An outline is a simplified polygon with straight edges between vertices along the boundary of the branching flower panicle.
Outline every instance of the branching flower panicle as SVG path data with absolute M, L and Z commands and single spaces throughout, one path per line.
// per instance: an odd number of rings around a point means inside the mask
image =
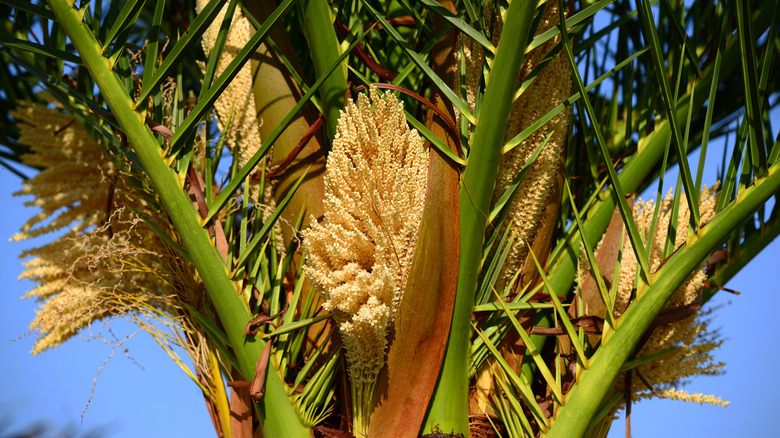
M 308 258 L 306 273 L 325 299 L 324 308 L 335 313 L 344 335 L 353 380 L 372 380 L 382 366 L 387 334 L 387 324 L 392 322 L 395 307 L 400 299 L 414 248 L 424 200 L 428 157 L 417 131 L 409 131 L 400 102 L 391 93 L 380 96 L 373 87 L 370 92 L 371 100 L 364 94 L 359 95 L 357 106 L 350 102 L 340 116 L 337 136 L 327 162 L 325 216 L 322 223 L 313 225 L 304 235 L 304 247 Z
M 29 259 L 20 278 L 31 280 L 39 284 L 26 295 L 44 301 L 30 328 L 39 335 L 32 352 L 37 353 L 60 344 L 94 321 L 110 316 L 151 308 L 164 309 L 170 305 L 167 298 L 154 292 L 160 289 L 160 272 L 144 268 L 150 264 L 159 265 L 161 241 L 132 210 L 149 212 L 147 201 L 130 190 L 125 182 L 126 175 L 110 160 L 83 127 L 65 112 L 39 104 L 27 103 L 12 113 L 21 123 L 20 143 L 30 146 L 31 153 L 22 157 L 25 164 L 43 169 L 14 195 L 30 195 L 36 198 L 25 205 L 40 207 L 41 212 L 30 218 L 13 240 L 23 240 L 70 228 L 64 235 L 44 245 L 24 251 L 20 256 Z
M 69 114 L 56 107 L 24 102 L 12 114 L 20 126 L 19 142 L 29 147 L 30 152 L 21 157 L 24 164 L 42 169 L 35 177 L 27 181 L 16 196 L 34 196 L 24 205 L 40 209 L 11 240 L 23 240 L 41 237 L 59 231 L 63 234 L 46 244 L 23 251 L 20 257 L 28 259 L 20 278 L 30 280 L 37 285 L 25 295 L 42 302 L 29 328 L 36 337 L 33 354 L 58 346 L 99 320 L 108 325 L 115 316 L 126 319 L 151 335 L 173 360 L 201 387 L 208 402 L 217 397 L 211 388 L 224 386 L 218 369 L 210 366 L 217 353 L 185 305 L 189 305 L 203 313 L 211 312 L 208 302 L 203 300 L 205 290 L 197 271 L 146 222 L 152 221 L 175 242 L 182 245 L 167 215 L 162 213 L 158 198 L 149 190 L 144 176 L 138 174 L 132 164 L 108 155 L 83 126 Z M 194 363 L 194 373 L 180 357 L 179 348 L 183 349 Z M 104 338 L 108 342 L 120 346 L 122 341 Z
M 704 270 L 699 269 L 681 285 L 663 308 L 662 313 L 668 316 L 668 320 L 658 324 L 636 356 L 641 357 L 663 352 L 678 347 L 682 348 L 638 367 L 636 371 L 642 378 L 632 378 L 632 386 L 635 399 L 650 398 L 654 395 L 643 379 L 662 395 L 676 399 L 724 406 L 728 404 L 716 397 L 691 394 L 674 388 L 687 378 L 702 374 L 716 374 L 724 364 L 713 361 L 712 352 L 721 345 L 716 332 L 709 331 L 705 317 L 700 312 L 692 312 L 701 304 L 701 295 L 706 277 Z M 649 237 L 655 206 L 652 200 L 647 202 L 637 201 L 635 205 L 635 218 L 637 227 L 652 244 L 649 254 L 650 269 L 654 271 L 660 268 L 665 258 L 664 253 L 674 205 L 670 193 L 661 203 L 654 235 Z M 637 274 L 637 260 L 628 238 L 623 238 L 619 277 L 613 315 L 617 318 L 624 313 L 632 298 Z M 689 219 L 688 206 L 683 195 L 679 203 L 677 220 L 673 225 L 676 231 L 672 250 L 685 244 Z M 714 217 L 718 198 L 716 192 L 717 186 L 701 192 L 699 208 L 703 224 Z M 579 278 L 584 278 L 588 265 L 587 261 L 581 260 Z M 623 388 L 622 379 L 616 387 Z
M 69 114 L 35 103 L 27 103 L 11 113 L 17 120 L 22 121 L 20 143 L 30 146 L 31 152 L 21 157 L 25 165 L 44 169 L 32 179 L 25 182 L 22 189 L 13 195 L 17 196 L 32 195 L 34 200 L 25 202 L 25 207 L 38 207 L 41 211 L 29 219 L 12 239 L 18 241 L 37 237 L 69 227 L 73 233 L 100 225 L 104 222 L 110 183 L 117 173 L 114 163 L 104 159 L 101 149 L 81 126 Z
M 336 137 L 327 161 L 325 209 L 324 220 L 304 232 L 304 247 L 307 259 L 306 274 L 324 299 L 323 308 L 334 313 L 344 343 L 353 387 L 358 385 L 371 387 L 384 363 L 388 334 L 405 285 L 420 223 L 427 181 L 428 155 L 417 132 L 408 128 L 402 105 L 390 92 L 381 96 L 373 86 L 368 95 L 360 94 L 357 105 L 350 101 L 341 113 Z
M 182 342 L 182 332 L 196 340 L 199 336 L 189 321 L 180 317 L 181 301 L 195 306 L 202 291 L 199 278 L 190 264 L 180 258 L 136 212 L 152 219 L 160 219 L 154 196 L 129 183 L 130 173 L 109 158 L 81 124 L 60 109 L 33 103 L 26 103 L 11 114 L 21 122 L 20 143 L 30 146 L 30 153 L 22 157 L 23 163 L 43 169 L 14 195 L 35 197 L 25 205 L 42 209 L 27 222 L 12 240 L 25 240 L 68 229 L 64 234 L 48 243 L 23 251 L 20 257 L 28 259 L 21 277 L 37 284 L 26 296 L 43 302 L 30 326 L 37 338 L 32 351 L 36 354 L 61 344 L 95 321 L 118 316 L 125 317 L 151 333 L 171 355 L 177 354 L 166 345 L 171 342 L 183 347 L 192 356 L 198 373 L 203 375 L 198 342 Z M 161 335 L 162 326 L 173 331 L 168 335 Z

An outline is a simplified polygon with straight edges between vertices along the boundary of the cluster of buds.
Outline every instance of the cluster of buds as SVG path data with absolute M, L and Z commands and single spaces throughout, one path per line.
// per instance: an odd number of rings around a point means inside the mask
M 38 284 L 26 296 L 43 302 L 30 327 L 38 338 L 32 350 L 34 354 L 59 345 L 96 320 L 135 312 L 141 314 L 169 308 L 171 298 L 162 292 L 165 274 L 171 270 L 161 252 L 168 248 L 157 235 L 135 212 L 143 212 L 150 217 L 154 216 L 149 202 L 127 183 L 127 173 L 115 164 L 80 123 L 58 108 L 34 103 L 24 103 L 11 114 L 21 123 L 20 142 L 30 147 L 30 153 L 22 157 L 24 164 L 43 169 L 34 178 L 27 180 L 16 196 L 34 196 L 25 205 L 39 207 L 41 211 L 32 217 L 12 239 L 17 241 L 35 238 L 67 229 L 62 235 L 45 244 L 24 251 L 20 257 L 28 259 L 20 279 L 28 279 Z

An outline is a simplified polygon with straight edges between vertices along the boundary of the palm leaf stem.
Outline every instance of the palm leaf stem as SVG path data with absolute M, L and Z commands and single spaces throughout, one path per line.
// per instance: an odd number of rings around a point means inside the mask
M 315 71 L 318 77 L 324 75 L 330 68 L 333 62 L 340 57 L 341 51 L 338 39 L 335 32 L 330 6 L 327 0 L 304 0 L 302 4 L 304 12 L 305 31 Z M 347 68 L 343 65 L 331 73 L 320 89 L 320 94 L 328 137 L 331 142 L 335 138 L 340 111 L 344 106 L 344 95 L 347 88 Z
M 454 312 L 444 361 L 423 429 L 431 433 L 436 427 L 455 434 L 468 434 L 468 359 L 470 347 L 471 329 L 470 320 L 473 310 L 488 215 L 507 125 L 520 70 L 526 57 L 521 55 L 526 47 L 536 7 L 535 2 L 513 2 L 507 10 L 504 31 L 497 49 L 494 65 L 485 94 L 483 108 L 475 133 L 466 168 L 463 173 L 459 194 L 461 239 L 459 273 Z

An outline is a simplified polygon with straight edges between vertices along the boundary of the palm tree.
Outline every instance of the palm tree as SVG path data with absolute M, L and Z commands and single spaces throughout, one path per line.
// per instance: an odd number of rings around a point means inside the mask
M 601 0 L 592 2 L 356 1 L 206 2 L 34 2 L 2 0 L 6 16 L 2 39 L 3 165 L 15 171 L 20 163 L 41 171 L 23 189 L 42 209 L 19 234 L 20 240 L 67 228 L 65 236 L 32 251 L 24 275 L 40 284 L 31 294 L 45 301 L 32 327 L 38 335 L 35 352 L 61 344 L 90 322 L 120 314 L 148 331 L 202 390 L 218 436 L 250 436 L 258 428 L 266 436 L 391 436 L 504 434 L 510 436 L 605 436 L 618 409 L 655 395 L 715 403 L 721 400 L 687 393 L 674 386 L 692 374 L 717 372 L 709 352 L 718 344 L 697 311 L 715 292 L 778 234 L 777 209 L 765 205 L 780 189 L 780 145 L 768 116 L 776 104 L 777 2 L 694 2 Z M 721 160 L 719 181 L 704 181 L 704 162 Z M 731 154 L 707 155 L 708 143 L 725 137 Z M 191 369 L 175 354 L 174 345 L 185 347 L 193 363 Z M 663 177 L 672 165 L 680 169 L 672 185 Z M 657 195 L 652 202 L 635 198 L 649 189 Z

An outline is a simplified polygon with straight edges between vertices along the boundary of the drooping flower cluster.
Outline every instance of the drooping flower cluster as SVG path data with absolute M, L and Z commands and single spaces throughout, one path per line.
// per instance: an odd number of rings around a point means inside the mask
M 34 200 L 24 203 L 28 207 L 38 207 L 41 211 L 29 219 L 12 239 L 18 241 L 33 238 L 70 227 L 73 233 L 100 225 L 105 221 L 110 183 L 116 177 L 117 171 L 112 161 L 104 159 L 102 150 L 74 118 L 64 112 L 36 103 L 23 103 L 21 107 L 11 113 L 20 123 L 20 143 L 30 147 L 30 152 L 22 157 L 23 163 L 29 166 L 43 169 L 37 176 L 25 183 L 22 189 L 13 195 L 19 196 L 28 195 L 36 196 Z
M 368 96 L 361 94 L 356 105 L 350 101 L 341 113 L 333 148 L 327 159 L 325 210 L 324 220 L 304 232 L 304 248 L 307 259 L 306 274 L 324 299 L 323 308 L 332 312 L 339 325 L 346 351 L 350 374 L 354 382 L 372 382 L 384 363 L 388 332 L 405 284 L 418 233 L 427 181 L 428 155 L 417 132 L 409 130 L 401 103 L 390 92 L 381 96 L 373 86 Z
M 41 208 L 40 212 L 31 218 L 11 240 L 24 240 L 67 229 L 63 235 L 44 245 L 24 251 L 20 256 L 28 259 L 20 279 L 29 279 L 38 285 L 26 295 L 43 302 L 30 327 L 37 337 L 33 350 L 34 354 L 59 345 L 93 322 L 107 317 L 132 313 L 149 315 L 170 310 L 171 297 L 161 293 L 173 268 L 167 247 L 133 210 L 155 216 L 148 202 L 127 184 L 128 174 L 109 159 L 80 123 L 63 111 L 42 104 L 27 103 L 11 113 L 20 123 L 20 143 L 30 146 L 30 153 L 21 157 L 25 164 L 43 169 L 17 192 L 16 196 L 35 196 L 25 205 Z M 181 274 L 193 283 L 196 278 L 192 272 Z
M 714 362 L 712 351 L 720 346 L 721 342 L 713 332 L 708 331 L 706 322 L 701 314 L 689 314 L 685 312 L 701 303 L 701 294 L 706 276 L 705 272 L 700 269 L 684 282 L 661 310 L 669 317 L 655 328 L 637 355 L 641 357 L 663 352 L 678 347 L 682 349 L 638 367 L 637 371 L 647 383 L 663 395 L 676 399 L 718 405 L 729 404 L 713 396 L 690 395 L 674 387 L 685 379 L 695 375 L 716 373 L 724 364 Z M 648 254 L 651 272 L 659 269 L 664 259 L 664 251 L 673 211 L 673 203 L 670 194 L 662 201 L 654 235 L 649 237 L 655 206 L 652 200 L 647 202 L 636 201 L 634 215 L 638 229 L 645 239 L 651 240 L 652 245 Z M 624 313 L 632 297 L 637 275 L 637 260 L 629 240 L 624 237 L 614 312 L 616 318 Z M 676 230 L 673 249 L 685 244 L 690 213 L 684 194 L 679 203 L 677 222 L 673 225 Z M 705 189 L 700 196 L 699 208 L 703 224 L 714 216 L 717 203 L 716 188 Z M 632 382 L 633 392 L 638 399 L 649 398 L 654 395 L 643 381 L 635 378 Z M 581 260 L 579 278 L 584 278 L 588 265 L 587 261 Z

